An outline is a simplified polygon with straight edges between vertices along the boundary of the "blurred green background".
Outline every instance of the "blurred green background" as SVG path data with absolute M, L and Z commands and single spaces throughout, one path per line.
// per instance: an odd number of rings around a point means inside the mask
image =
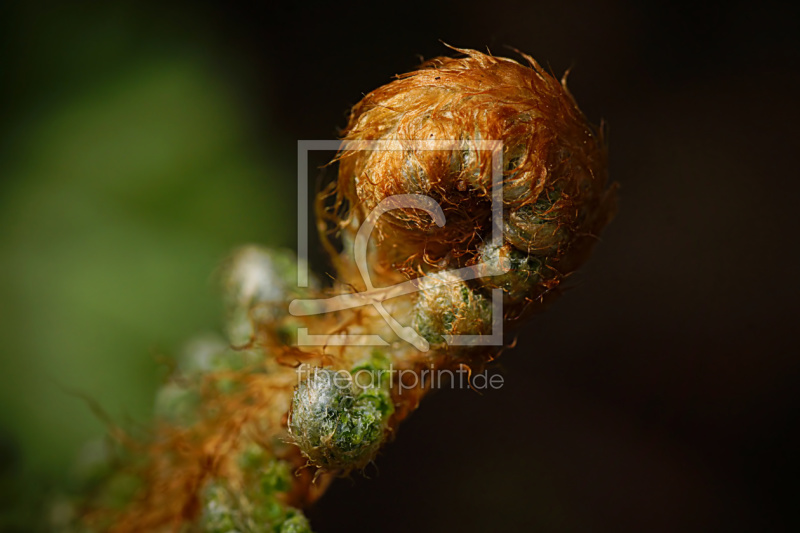
M 171 356 L 193 332 L 219 328 L 220 306 L 213 277 L 215 267 L 232 247 L 252 241 L 285 247 L 295 241 L 293 201 L 295 179 L 292 156 L 278 157 L 253 125 L 236 82 L 244 76 L 202 39 L 202 27 L 188 47 L 185 35 L 161 24 L 159 18 L 123 5 L 95 10 L 52 7 L 50 11 L 23 5 L 4 8 L 3 123 L 0 195 L 0 427 L 3 508 L 24 514 L 25 506 L 63 484 L 81 444 L 104 433 L 104 426 L 74 390 L 96 401 L 116 420 L 146 421 L 151 414 L 154 391 L 163 375 L 158 359 Z

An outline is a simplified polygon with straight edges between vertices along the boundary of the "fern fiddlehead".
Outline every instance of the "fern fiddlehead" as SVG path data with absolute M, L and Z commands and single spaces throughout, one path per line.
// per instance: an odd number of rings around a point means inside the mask
M 470 50 L 458 50 L 464 57 L 438 58 L 366 95 L 352 110 L 338 156 L 339 178 L 319 194 L 317 215 L 323 242 L 335 267 L 335 285 L 324 290 L 313 279 L 308 288 L 296 287 L 298 263 L 291 254 L 248 245 L 235 253 L 221 271 L 227 311 L 227 339 L 195 342 L 158 396 L 158 424 L 147 442 L 128 443 L 127 472 L 138 480 L 137 488 L 119 502 L 108 501 L 107 478 L 81 506 L 73 530 L 84 531 L 310 532 L 310 527 L 301 510 L 321 495 L 334 477 L 358 470 L 374 460 L 384 442 L 396 436 L 400 422 L 416 409 L 433 384 L 419 375 L 435 371 L 478 372 L 496 356 L 500 347 L 479 343 L 452 343 L 454 336 L 487 336 L 498 319 L 511 329 L 552 301 L 563 281 L 583 263 L 615 208 L 615 188 L 607 187 L 606 154 L 601 133 L 589 125 L 565 86 L 525 55 L 528 65 Z M 389 198 L 428 198 L 432 203 L 388 209 L 370 218 Z M 493 155 L 483 141 L 501 141 L 501 189 L 498 194 Z M 363 304 L 315 309 L 316 302 L 342 294 Z M 380 335 L 383 346 L 341 343 L 344 335 Z M 298 342 L 300 328 L 322 336 L 325 341 L 314 347 Z M 446 148 L 420 149 L 419 142 L 448 141 Z M 492 208 L 499 197 L 503 214 L 498 228 Z M 374 227 L 368 241 L 358 235 L 367 220 Z M 502 292 L 503 314 L 493 304 L 494 290 Z M 393 143 L 393 149 L 374 149 L 374 142 Z M 363 265 L 352 250 L 362 245 Z

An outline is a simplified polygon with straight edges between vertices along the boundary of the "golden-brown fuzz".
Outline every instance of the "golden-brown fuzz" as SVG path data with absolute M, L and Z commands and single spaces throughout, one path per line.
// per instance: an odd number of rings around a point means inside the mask
M 491 327 L 491 288 L 503 289 L 506 325 L 546 306 L 564 279 L 582 264 L 601 231 L 615 213 L 615 187 L 607 188 L 606 152 L 601 133 L 589 124 L 565 86 L 524 54 L 528 65 L 470 50 L 456 50 L 466 57 L 434 59 L 368 94 L 353 108 L 343 139 L 352 143 L 338 155 L 339 179 L 318 195 L 317 214 L 323 242 L 336 268 L 334 286 L 323 293 L 312 289 L 306 297 L 366 290 L 350 249 L 360 225 L 381 201 L 396 194 L 425 194 L 440 203 L 447 223 L 437 227 L 428 213 L 413 209 L 390 210 L 378 219 L 367 256 L 373 284 L 379 288 L 422 275 L 450 280 L 447 270 L 483 263 L 504 265 L 509 271 L 501 276 L 437 287 L 384 302 L 387 311 L 403 325 L 411 325 L 430 342 L 430 351 L 422 352 L 395 336 L 373 306 L 297 318 L 286 311 L 296 293 L 286 286 L 274 296 L 272 279 L 288 279 L 285 264 L 254 249 L 236 254 L 226 282 L 236 316 L 248 322 L 231 330 L 251 336 L 245 347 L 256 361 L 238 370 L 208 371 L 200 381 L 201 409 L 189 427 L 162 424 L 155 430 L 151 445 L 135 450 L 146 457 L 138 471 L 144 485 L 132 502 L 121 510 L 88 505 L 83 522 L 110 531 L 201 531 L 205 488 L 222 484 L 238 495 L 256 480 L 241 462 L 254 447 L 271 459 L 298 469 L 298 475 L 271 500 L 290 507 L 304 507 L 321 494 L 334 475 L 346 473 L 373 458 L 381 443 L 395 436 L 400 421 L 416 409 L 431 383 L 382 385 L 362 396 L 333 394 L 314 381 L 298 386 L 297 365 L 349 371 L 373 365 L 390 365 L 396 370 L 464 369 L 476 372 L 499 354 L 498 346 L 447 346 L 443 334 L 486 334 Z M 377 357 L 373 348 L 358 346 L 297 347 L 285 333 L 299 324 L 315 334 L 379 334 L 390 343 Z M 475 147 L 478 141 L 503 141 L 503 245 L 491 244 L 492 152 Z M 365 141 L 459 140 L 457 150 L 359 150 Z M 334 424 L 321 401 L 328 397 L 337 399 Z M 320 415 L 330 424 L 323 428 L 311 425 Z M 254 278 L 242 281 L 236 272 L 254 272 Z M 345 463 L 349 456 L 358 457 L 352 466 Z
M 372 259 L 377 273 L 403 270 L 407 275 L 475 263 L 480 245 L 490 239 L 491 151 L 470 149 L 470 141 L 495 140 L 503 141 L 504 240 L 523 252 L 544 258 L 546 272 L 538 288 L 527 296 L 532 303 L 580 265 L 599 232 L 612 217 L 615 206 L 614 188 L 607 189 L 606 151 L 600 132 L 590 126 L 564 84 L 545 72 L 531 57 L 524 55 L 530 66 L 470 50 L 457 50 L 467 55 L 462 58 L 437 58 L 366 95 L 352 110 L 345 136 L 354 148 L 341 154 L 337 201 L 350 205 L 349 216 L 361 221 L 382 200 L 393 195 L 408 193 L 429 195 L 442 205 L 448 222 L 439 229 L 424 212 L 392 211 L 383 216 L 376 229 L 379 253 Z M 459 151 L 367 151 L 358 149 L 360 140 L 419 141 L 454 139 L 464 140 L 466 148 Z M 349 219 L 337 224 L 346 231 L 354 231 Z

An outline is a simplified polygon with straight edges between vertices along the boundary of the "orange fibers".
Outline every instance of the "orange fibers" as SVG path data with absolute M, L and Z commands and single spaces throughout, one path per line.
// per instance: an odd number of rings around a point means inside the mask
M 366 95 L 352 110 L 344 139 L 352 143 L 339 155 L 340 169 L 335 202 L 348 218 L 329 216 L 329 222 L 346 232 L 353 231 L 352 217 L 360 221 L 386 197 L 399 194 L 424 194 L 441 204 L 448 223 L 439 229 L 425 212 L 410 210 L 394 211 L 382 216 L 376 230 L 379 251 L 372 259 L 377 273 L 403 270 L 407 276 L 474 263 L 482 243 L 488 242 L 491 232 L 491 151 L 476 149 L 481 140 L 500 140 L 503 144 L 504 241 L 527 255 L 540 256 L 547 272 L 530 295 L 529 301 L 545 292 L 582 263 L 598 233 L 611 220 L 615 207 L 614 187 L 607 189 L 606 151 L 601 132 L 590 126 L 563 82 L 546 73 L 531 57 L 523 54 L 530 66 L 471 50 L 455 49 L 467 56 L 460 58 L 437 58 Z M 458 140 L 457 150 L 420 150 L 410 141 Z M 409 149 L 385 151 L 358 149 L 373 140 L 394 141 Z

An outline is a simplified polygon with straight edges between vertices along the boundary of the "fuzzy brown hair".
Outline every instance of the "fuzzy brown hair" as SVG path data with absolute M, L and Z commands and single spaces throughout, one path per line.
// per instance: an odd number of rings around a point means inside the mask
M 384 199 L 397 194 L 425 194 L 440 202 L 448 223 L 439 229 L 426 214 L 407 209 L 384 214 L 376 229 L 379 253 L 372 259 L 378 273 L 401 270 L 409 277 L 432 270 L 474 263 L 477 247 L 489 238 L 491 227 L 491 152 L 469 148 L 480 140 L 502 140 L 504 173 L 503 190 L 505 241 L 527 254 L 544 256 L 549 275 L 531 300 L 551 289 L 584 261 L 594 240 L 615 213 L 615 187 L 607 188 L 606 150 L 601 131 L 588 123 L 565 84 L 546 72 L 532 57 L 522 54 L 530 66 L 471 50 L 456 49 L 467 57 L 431 59 L 418 70 L 398 76 L 396 80 L 367 94 L 352 110 L 344 138 L 350 145 L 341 153 L 336 199 L 348 216 L 333 221 L 337 230 L 352 231 L 352 217 L 360 221 Z M 421 141 L 440 139 L 461 140 L 465 150 L 449 151 L 407 149 L 386 151 L 364 150 L 365 141 Z M 535 220 L 530 220 L 535 206 L 546 207 Z

